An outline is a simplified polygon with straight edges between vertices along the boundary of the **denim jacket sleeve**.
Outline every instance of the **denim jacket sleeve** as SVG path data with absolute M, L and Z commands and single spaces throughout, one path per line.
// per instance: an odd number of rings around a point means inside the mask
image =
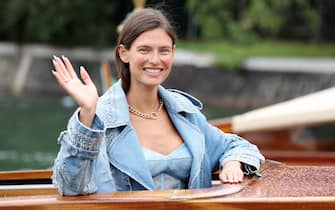
M 196 115 L 198 127 L 204 132 L 206 142 L 206 146 L 207 154 L 211 161 L 211 165 L 213 170 L 217 170 L 217 167 L 221 167 L 227 162 L 232 160 L 236 160 L 240 162 L 244 165 L 242 168 L 245 174 L 255 173 L 260 167 L 260 164 L 264 163 L 265 160 L 263 155 L 261 154 L 256 145 L 251 144 L 251 143 L 237 135 L 224 132 L 210 124 L 205 117 L 200 112 Z
M 60 194 L 65 195 L 81 195 L 93 193 L 97 191 L 96 182 L 96 178 L 93 172 L 95 161 L 98 154 L 99 148 L 104 135 L 104 125 L 97 115 L 95 116 L 92 128 L 88 128 L 79 121 L 78 115 L 80 110 L 78 109 L 69 120 L 67 130 L 61 133 L 58 139 L 58 143 L 62 145 L 55 161 L 53 175 L 53 184 L 57 187 Z

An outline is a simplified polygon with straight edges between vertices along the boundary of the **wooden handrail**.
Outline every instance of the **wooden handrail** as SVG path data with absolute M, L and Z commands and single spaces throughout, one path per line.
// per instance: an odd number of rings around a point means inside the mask
M 52 175 L 52 169 L 42 169 L 40 170 L 27 170 L 9 171 L 0 171 L 0 181 L 23 180 L 31 180 L 46 179 L 50 179 Z

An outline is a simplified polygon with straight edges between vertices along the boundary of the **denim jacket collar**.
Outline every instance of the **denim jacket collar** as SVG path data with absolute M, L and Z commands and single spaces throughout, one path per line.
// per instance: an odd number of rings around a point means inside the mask
M 113 128 L 126 125 L 130 123 L 130 118 L 128 110 L 128 105 L 125 93 L 122 88 L 121 84 L 121 80 L 120 80 L 112 86 L 100 99 L 98 103 L 97 113 L 100 118 L 102 118 L 105 124 L 105 128 Z M 159 86 L 158 91 L 163 100 L 165 105 L 170 112 L 177 113 L 185 112 L 186 113 L 194 113 L 201 109 L 202 109 L 202 104 L 199 100 L 188 94 L 181 91 L 172 89 L 168 90 L 161 86 Z

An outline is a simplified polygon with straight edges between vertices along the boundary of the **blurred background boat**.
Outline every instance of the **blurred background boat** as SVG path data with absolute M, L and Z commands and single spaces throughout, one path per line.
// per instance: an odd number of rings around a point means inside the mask
M 210 122 L 225 132 L 229 132 L 238 134 L 257 145 L 267 158 L 285 162 L 289 164 L 320 165 L 335 165 L 335 96 L 335 87 L 334 87 L 276 104 L 254 110 L 227 118 L 213 120 Z

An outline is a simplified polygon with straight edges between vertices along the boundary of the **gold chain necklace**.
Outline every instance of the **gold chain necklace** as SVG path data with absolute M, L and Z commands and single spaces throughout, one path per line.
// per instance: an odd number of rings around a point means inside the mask
M 128 108 L 129 106 L 129 112 L 137 116 L 148 119 L 157 120 L 160 115 L 161 109 L 162 111 L 163 104 L 163 100 L 161 99 L 159 99 L 159 108 L 157 112 L 145 113 L 135 110 L 132 106 L 129 105 Z

